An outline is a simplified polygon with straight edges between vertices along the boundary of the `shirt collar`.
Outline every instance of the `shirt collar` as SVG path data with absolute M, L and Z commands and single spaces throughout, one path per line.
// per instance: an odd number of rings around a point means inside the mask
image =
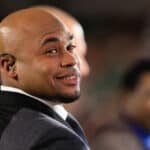
M 68 116 L 68 112 L 66 110 L 63 106 L 64 105 L 59 104 L 55 105 L 57 104 L 53 104 L 45 100 L 38 97 L 32 95 L 20 89 L 8 86 L 1 85 L 1 91 L 6 91 L 18 93 L 28 96 L 45 104 L 46 105 L 47 105 L 55 111 L 62 119 L 66 120 L 67 116 Z

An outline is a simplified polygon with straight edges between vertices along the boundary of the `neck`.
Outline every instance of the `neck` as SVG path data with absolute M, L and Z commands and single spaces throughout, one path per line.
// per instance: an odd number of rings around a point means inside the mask
M 57 103 L 48 101 L 44 99 L 37 97 L 26 92 L 21 89 L 14 87 L 3 85 L 1 85 L 0 88 L 2 91 L 16 92 L 17 93 L 23 94 L 27 96 L 31 97 L 39 101 L 40 101 L 45 104 L 49 106 L 53 106 L 59 104 Z

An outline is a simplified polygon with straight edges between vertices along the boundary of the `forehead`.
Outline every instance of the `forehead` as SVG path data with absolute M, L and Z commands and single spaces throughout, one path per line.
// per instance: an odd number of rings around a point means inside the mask
M 59 20 L 53 15 L 44 11 L 36 9 L 24 9 L 26 10 L 21 10 L 16 12 L 9 15 L 4 19 L 3 19 L 1 24 L 3 28 L 5 26 L 12 28 L 22 29 L 23 28 L 36 30 L 39 27 L 43 28 L 41 27 L 44 26 L 49 25 L 53 28 L 51 28 L 52 30 L 55 26 L 58 27 L 63 26 L 62 22 Z
M 8 19 L 4 20 L 2 24 L 3 24 L 3 28 L 1 28 L 1 30 L 6 29 L 10 31 L 8 32 L 3 32 L 3 37 L 5 40 L 5 45 L 7 45 L 8 49 L 11 47 L 11 49 L 17 49 L 24 46 L 26 47 L 29 42 L 31 43 L 31 42 L 40 40 L 44 37 L 48 35 L 55 36 L 61 39 L 65 38 L 68 34 L 68 30 L 64 24 L 59 20 L 53 16 L 48 13 L 44 11 L 36 11 L 34 12 L 24 12 L 23 15 L 18 14 L 13 16 L 8 17 Z
M 54 17 L 53 17 L 47 13 L 48 14 L 42 14 L 38 16 L 34 16 L 37 17 L 33 19 L 29 19 L 25 22 L 27 23 L 22 24 L 21 28 L 19 29 L 23 32 L 22 33 L 28 36 L 41 36 L 41 37 L 47 34 L 55 34 L 66 33 L 68 32 L 66 27 L 61 21 Z

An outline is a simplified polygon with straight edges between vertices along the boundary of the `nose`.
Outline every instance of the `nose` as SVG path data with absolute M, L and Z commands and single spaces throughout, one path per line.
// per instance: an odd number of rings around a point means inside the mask
M 68 51 L 64 51 L 62 58 L 61 65 L 61 67 L 71 67 L 75 65 L 79 64 L 79 59 L 75 54 Z

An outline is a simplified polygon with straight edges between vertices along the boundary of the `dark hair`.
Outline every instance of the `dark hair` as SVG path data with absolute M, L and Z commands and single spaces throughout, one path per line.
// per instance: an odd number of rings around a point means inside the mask
M 144 73 L 150 72 L 150 59 L 143 59 L 139 60 L 130 67 L 124 74 L 121 81 L 120 88 L 123 90 L 128 90 L 130 91 L 135 89 L 141 77 Z

